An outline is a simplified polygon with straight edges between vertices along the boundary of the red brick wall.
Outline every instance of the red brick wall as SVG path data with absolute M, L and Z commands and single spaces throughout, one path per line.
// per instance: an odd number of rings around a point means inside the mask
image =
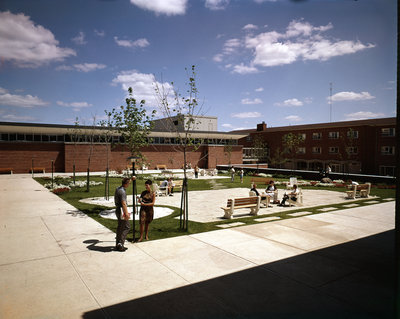
M 32 165 L 32 158 L 34 158 L 34 167 L 44 167 L 47 173 L 51 171 L 51 160 L 55 160 L 55 172 L 72 172 L 75 160 L 75 168 L 77 172 L 83 172 L 87 170 L 90 144 L 54 143 L 0 143 L 0 168 L 12 168 L 15 173 L 28 173 Z M 179 146 L 163 145 L 151 145 L 142 149 L 143 154 L 147 159 L 149 169 L 155 169 L 157 165 L 166 165 L 167 168 L 182 168 L 184 161 L 183 153 Z M 202 146 L 196 150 L 189 148 L 187 152 L 187 162 L 193 166 L 197 165 L 201 168 L 215 168 L 216 164 L 229 164 L 228 158 L 223 146 Z M 120 145 L 118 145 L 108 150 L 109 158 L 109 168 L 113 170 L 121 170 L 131 166 L 129 159 L 130 153 Z M 105 171 L 107 164 L 107 153 L 105 145 L 101 144 L 94 144 L 90 165 L 90 171 Z M 233 146 L 231 154 L 231 164 L 242 164 L 242 146 Z
M 29 173 L 32 166 L 32 157 L 34 167 L 44 167 L 47 172 L 51 172 L 51 161 L 54 160 L 55 171 L 62 172 L 64 171 L 64 145 L 59 143 L 31 143 L 16 142 L 12 143 L 0 143 L 0 168 L 12 168 L 14 173 Z

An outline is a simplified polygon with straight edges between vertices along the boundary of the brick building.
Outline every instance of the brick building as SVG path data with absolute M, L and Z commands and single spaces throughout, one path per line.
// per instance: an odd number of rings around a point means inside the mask
M 247 136 L 239 140 L 239 144 L 243 146 L 243 163 L 265 162 L 269 163 L 270 167 L 309 170 L 316 170 L 325 169 L 329 164 L 333 172 L 358 173 L 395 176 L 396 164 L 395 148 L 396 140 L 396 118 L 382 118 L 380 119 L 350 121 L 268 128 L 265 122 L 257 125 L 257 129 L 248 132 L 240 132 L 243 134 L 247 133 Z M 289 142 L 285 143 L 283 139 L 289 137 Z
M 90 166 L 90 171 L 105 171 L 108 157 L 110 170 L 123 170 L 129 165 L 129 152 L 121 143 L 121 138 L 114 130 L 110 137 L 113 142 L 112 146 L 104 142 L 106 129 L 98 127 L 80 126 L 78 131 L 74 125 L 59 125 L 0 122 L 0 170 L 6 172 L 9 168 L 15 173 L 28 173 L 32 167 L 43 167 L 46 171 L 50 171 L 53 160 L 56 172 L 72 172 L 74 162 L 77 171 L 86 171 L 91 147 L 92 151 Z M 234 163 L 235 164 L 242 164 L 242 147 L 237 140 L 246 136 L 240 133 L 228 133 L 212 131 L 197 131 L 192 133 L 192 137 L 201 146 L 188 152 L 188 161 L 193 167 L 197 165 L 202 168 L 214 168 L 218 165 Z M 147 160 L 146 166 L 150 169 L 154 169 L 158 165 L 164 165 L 168 168 L 183 168 L 183 154 L 176 138 L 176 133 L 161 131 L 152 131 L 149 136 L 150 142 L 149 146 L 143 148 L 142 152 Z M 88 141 L 93 135 L 93 143 Z M 73 136 L 80 136 L 74 139 Z

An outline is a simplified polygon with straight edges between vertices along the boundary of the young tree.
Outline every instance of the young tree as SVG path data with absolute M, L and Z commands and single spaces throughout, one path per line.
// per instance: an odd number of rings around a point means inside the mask
M 198 101 L 198 92 L 196 84 L 196 77 L 195 66 L 192 66 L 190 71 L 186 68 L 188 78 L 186 95 L 182 96 L 175 88 L 173 82 L 159 85 L 155 83 L 155 91 L 159 107 L 166 118 L 166 128 L 175 133 L 176 139 L 178 146 L 177 150 L 181 151 L 183 155 L 183 160 L 184 178 L 182 190 L 182 196 L 180 213 L 180 227 L 188 231 L 188 191 L 187 174 L 186 170 L 188 166 L 187 160 L 188 152 L 197 149 L 201 145 L 201 141 L 195 141 L 192 137 L 192 133 L 197 124 L 196 117 L 200 114 L 201 108 Z
M 75 186 L 76 178 L 76 151 L 77 145 L 79 142 L 81 138 L 81 131 L 78 117 L 76 117 L 75 120 L 73 129 L 69 130 L 69 134 L 71 141 L 73 144 L 73 156 L 72 154 L 73 160 L 73 182 Z
M 267 145 L 264 140 L 260 135 L 256 135 L 254 138 L 253 143 L 253 154 L 254 156 L 257 160 L 257 172 L 258 174 L 259 167 L 259 163 L 267 158 Z
M 145 158 L 141 151 L 143 147 L 147 146 L 149 143 L 148 137 L 153 126 L 153 119 L 155 114 L 155 110 L 151 111 L 150 116 L 145 108 L 145 100 L 141 100 L 139 104 L 133 96 L 132 88 L 128 88 L 128 96 L 125 101 L 126 105 L 116 109 L 115 107 L 110 113 L 110 124 L 115 127 L 121 136 L 123 147 L 127 147 L 129 150 L 131 158 L 145 161 Z M 135 241 L 135 222 L 136 180 L 134 180 L 132 185 L 133 189 L 133 201 L 132 199 L 133 207 L 133 238 Z M 132 176 L 136 173 L 132 170 Z
M 105 190 L 105 199 L 108 200 L 109 198 L 109 190 L 110 192 L 109 185 L 109 153 L 111 148 L 112 136 L 112 129 L 111 112 L 105 111 L 107 119 L 108 120 L 103 120 L 99 121 L 99 124 L 102 129 L 102 135 L 101 133 L 102 141 L 104 144 L 106 152 L 106 171 Z
M 233 141 L 231 138 L 226 145 L 224 147 L 224 152 L 225 156 L 228 158 L 228 162 L 229 168 L 231 165 L 231 160 L 233 148 Z
M 90 168 L 91 160 L 93 153 L 95 139 L 96 123 L 96 117 L 94 114 L 92 118 L 93 120 L 92 125 L 89 130 L 88 135 L 87 133 L 86 138 L 89 143 L 88 159 L 87 170 L 87 187 L 86 191 L 89 192 L 90 188 Z
M 284 149 L 284 152 L 291 158 L 292 162 L 292 170 L 294 170 L 295 169 L 294 164 L 294 159 L 295 155 L 297 152 L 297 147 L 304 141 L 302 136 L 301 134 L 287 133 L 289 134 L 285 134 L 282 138 L 282 141 Z

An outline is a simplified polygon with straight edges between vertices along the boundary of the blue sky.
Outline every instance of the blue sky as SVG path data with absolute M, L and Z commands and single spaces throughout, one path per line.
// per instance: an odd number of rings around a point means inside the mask
M 104 118 L 104 111 L 123 105 L 129 85 L 133 88 L 135 97 L 146 100 L 147 109 L 158 109 L 154 94 L 154 82 L 168 86 L 173 81 L 174 88 L 184 95 L 187 77 L 185 69 L 195 65 L 202 115 L 217 116 L 220 131 L 253 128 L 264 120 L 269 127 L 396 116 L 396 53 L 397 1 L 391 0 L 310 0 L 306 1 L 272 0 L 66 0 L 1 0 L 0 5 L 0 121 L 63 124 L 72 124 L 77 116 L 82 124 L 92 124 L 94 116 L 98 121 Z M 332 114 L 330 106 L 330 87 L 332 87 Z

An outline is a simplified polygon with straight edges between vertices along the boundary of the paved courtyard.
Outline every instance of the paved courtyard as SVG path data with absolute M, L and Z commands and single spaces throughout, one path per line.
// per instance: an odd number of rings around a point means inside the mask
M 395 204 L 393 200 L 377 204 L 372 198 L 370 205 L 288 219 L 160 240 L 126 245 L 129 249 L 124 253 L 113 251 L 115 234 L 85 215 L 77 213 L 75 209 L 26 175 L 1 175 L 0 183 L 0 318 L 252 318 L 389 318 L 393 317 L 394 243 Z M 191 193 L 191 214 L 212 219 L 222 217 L 222 209 L 208 213 L 209 192 Z M 305 205 L 328 200 L 317 193 L 303 192 Z M 233 190 L 211 191 L 222 204 Z M 172 201 L 179 201 L 179 196 L 158 200 Z

